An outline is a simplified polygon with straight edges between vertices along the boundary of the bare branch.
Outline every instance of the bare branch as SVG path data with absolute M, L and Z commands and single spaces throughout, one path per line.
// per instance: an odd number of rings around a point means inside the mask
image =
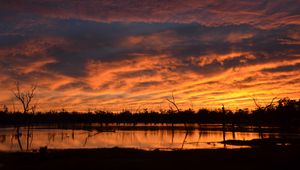
M 16 89 L 15 91 L 12 91 L 15 97 L 19 100 L 22 105 L 23 109 L 23 112 L 24 114 L 28 112 L 34 108 L 35 110 L 36 106 L 32 106 L 32 108 L 30 105 L 34 96 L 35 96 L 35 91 L 37 87 L 37 85 L 36 84 L 31 86 L 30 90 L 28 91 L 23 92 L 20 90 L 20 86 L 19 82 L 17 82 L 15 83 Z
M 272 106 L 275 99 L 277 99 L 277 96 L 275 97 L 271 100 L 270 104 L 269 104 L 264 107 L 263 107 L 258 104 L 256 99 L 254 97 L 253 100 L 258 109 L 261 109 L 265 111 L 267 109 Z
M 179 113 L 180 111 L 180 110 L 177 105 L 175 101 L 175 99 L 172 91 L 172 100 L 174 101 L 169 100 L 171 99 L 165 99 L 172 104 L 172 106 L 173 104 Z
M 267 105 L 265 109 L 266 109 L 272 106 L 275 99 L 277 99 L 277 96 L 273 98 L 269 105 Z
M 261 109 L 261 106 L 257 103 L 257 99 L 253 98 L 253 100 L 255 104 L 257 107 L 257 108 Z

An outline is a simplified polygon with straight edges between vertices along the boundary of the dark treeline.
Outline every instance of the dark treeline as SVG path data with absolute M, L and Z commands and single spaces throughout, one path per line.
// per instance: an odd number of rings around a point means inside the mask
M 32 123 L 30 124 L 51 123 L 227 123 L 239 125 L 239 124 L 258 125 L 271 125 L 289 127 L 300 127 L 300 100 L 292 100 L 288 98 L 279 99 L 277 103 L 262 107 L 258 107 L 254 110 L 250 111 L 247 109 L 241 109 L 234 111 L 228 110 L 223 108 L 214 110 L 202 109 L 196 111 L 191 109 L 185 110 L 163 110 L 158 112 L 154 111 L 149 111 L 146 109 L 141 112 L 135 113 L 128 111 L 123 111 L 119 113 L 114 113 L 106 111 L 99 111 L 84 113 L 60 111 L 51 111 L 43 113 L 40 112 L 36 113 L 20 113 L 22 112 L 11 113 L 5 108 L 0 111 L 0 123 L 4 125 L 7 124 L 25 124 Z

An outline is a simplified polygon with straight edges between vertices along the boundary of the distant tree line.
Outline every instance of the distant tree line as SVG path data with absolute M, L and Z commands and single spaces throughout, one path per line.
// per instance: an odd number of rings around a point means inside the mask
M 185 110 L 173 110 L 149 111 L 145 109 L 136 113 L 125 110 L 119 113 L 115 113 L 107 111 L 98 111 L 85 113 L 61 111 L 37 112 L 10 112 L 5 105 L 0 111 L 0 124 L 15 124 L 19 125 L 28 123 L 29 122 L 33 124 L 50 123 L 227 123 L 239 125 L 239 124 L 258 125 L 270 125 L 288 127 L 296 127 L 300 126 L 300 100 L 294 100 L 287 98 L 283 98 L 274 103 L 263 107 L 259 106 L 255 109 L 251 111 L 247 109 L 241 109 L 234 111 L 226 109 L 215 109 L 217 110 L 200 109 L 196 111 L 191 109 Z

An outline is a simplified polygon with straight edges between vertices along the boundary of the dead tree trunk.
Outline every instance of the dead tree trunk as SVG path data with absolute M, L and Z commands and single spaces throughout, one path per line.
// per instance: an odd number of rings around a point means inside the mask
M 225 108 L 223 103 L 222 108 L 222 124 L 223 138 L 224 148 L 226 148 L 226 128 L 225 130 L 226 126 L 225 128 L 226 125 L 226 121 L 225 123 L 226 119 L 225 121 L 226 117 L 226 113 Z

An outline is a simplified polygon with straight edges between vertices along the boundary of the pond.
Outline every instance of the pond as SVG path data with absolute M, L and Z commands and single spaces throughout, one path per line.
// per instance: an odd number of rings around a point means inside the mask
M 0 151 L 6 151 L 10 152 L 19 151 L 34 151 L 45 146 L 52 149 L 97 148 L 111 148 L 115 147 L 124 148 L 134 148 L 146 150 L 152 150 L 156 149 L 165 150 L 188 149 L 236 148 L 241 148 L 246 146 L 226 145 L 220 142 L 226 140 L 249 140 L 263 138 L 278 137 L 279 133 L 272 131 L 261 133 L 257 131 L 252 127 L 246 127 L 242 129 L 233 129 L 227 128 L 224 132 L 221 125 L 206 125 L 190 124 L 188 125 L 180 124 L 175 125 L 167 124 L 89 124 L 89 125 L 51 126 L 45 126 L 17 127 L 6 127 L 0 128 Z

